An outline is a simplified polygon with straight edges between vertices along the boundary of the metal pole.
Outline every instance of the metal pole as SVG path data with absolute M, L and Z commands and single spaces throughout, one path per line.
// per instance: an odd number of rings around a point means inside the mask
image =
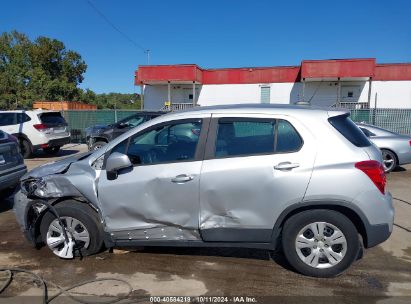
M 341 98 L 341 84 L 340 77 L 338 77 L 338 81 L 337 96 L 337 105 L 340 106 Z
M 368 98 L 367 102 L 368 104 L 368 108 L 370 108 L 371 93 L 372 87 L 372 79 L 370 76 L 369 83 L 368 94 Z
M 377 91 L 375 94 L 375 103 L 374 107 L 373 120 L 373 125 L 375 125 L 376 119 L 377 102 Z
M 144 108 L 144 84 L 141 84 L 141 88 L 140 99 L 140 109 L 143 110 Z
M 114 104 L 114 113 L 115 117 L 113 118 L 115 118 L 115 122 L 117 122 L 117 112 L 116 101 Z
M 145 52 L 147 55 L 147 65 L 151 64 L 150 63 L 150 51 L 148 48 Z
M 303 82 L 302 95 L 302 100 L 300 101 L 304 102 L 305 88 L 306 83 L 305 82 L 305 78 L 303 78 Z
M 193 85 L 192 88 L 193 92 L 192 93 L 193 97 L 193 101 L 191 102 L 193 102 L 193 106 L 196 106 L 196 98 L 195 85 L 195 81 L 193 81 Z
M 171 85 L 169 80 L 168 82 L 168 98 L 167 102 L 168 100 L 170 111 L 172 106 L 171 101 Z

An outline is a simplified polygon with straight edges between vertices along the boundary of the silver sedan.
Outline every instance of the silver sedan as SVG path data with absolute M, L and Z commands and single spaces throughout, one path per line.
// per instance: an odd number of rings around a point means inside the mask
M 357 124 L 360 128 L 365 134 L 382 152 L 384 163 L 385 168 L 386 172 L 390 172 L 400 165 L 411 163 L 411 136 L 403 135 L 384 129 L 368 124 L 361 123 Z

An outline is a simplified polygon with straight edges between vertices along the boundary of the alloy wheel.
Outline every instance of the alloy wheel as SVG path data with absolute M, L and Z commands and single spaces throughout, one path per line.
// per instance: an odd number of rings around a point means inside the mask
M 384 169 L 385 169 L 386 172 L 389 172 L 393 170 L 396 162 L 395 157 L 390 151 L 384 150 L 382 152 Z

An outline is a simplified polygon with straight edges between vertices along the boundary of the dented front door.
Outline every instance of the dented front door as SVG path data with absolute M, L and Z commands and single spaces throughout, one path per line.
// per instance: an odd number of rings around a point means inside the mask
M 98 185 L 98 194 L 105 222 L 105 228 L 112 236 L 116 240 L 198 240 L 199 190 L 200 173 L 202 162 L 200 138 L 200 134 L 203 130 L 202 125 L 204 119 L 191 119 L 193 120 L 174 121 L 159 125 L 132 137 L 126 151 L 122 151 L 121 143 L 111 151 L 122 152 L 128 155 L 131 161 L 135 163 L 134 167 L 120 171 L 116 180 L 109 180 L 105 171 L 103 169 Z

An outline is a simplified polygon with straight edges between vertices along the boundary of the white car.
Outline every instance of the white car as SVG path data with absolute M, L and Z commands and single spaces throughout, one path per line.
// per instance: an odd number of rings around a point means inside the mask
M 70 142 L 70 133 L 65 120 L 61 113 L 56 111 L 36 110 L 17 110 L 13 111 L 0 111 L 0 130 L 8 133 L 18 138 L 20 145 L 22 155 L 26 158 L 30 157 L 33 152 L 37 149 L 43 149 L 44 152 L 51 154 L 57 154 L 62 146 Z

